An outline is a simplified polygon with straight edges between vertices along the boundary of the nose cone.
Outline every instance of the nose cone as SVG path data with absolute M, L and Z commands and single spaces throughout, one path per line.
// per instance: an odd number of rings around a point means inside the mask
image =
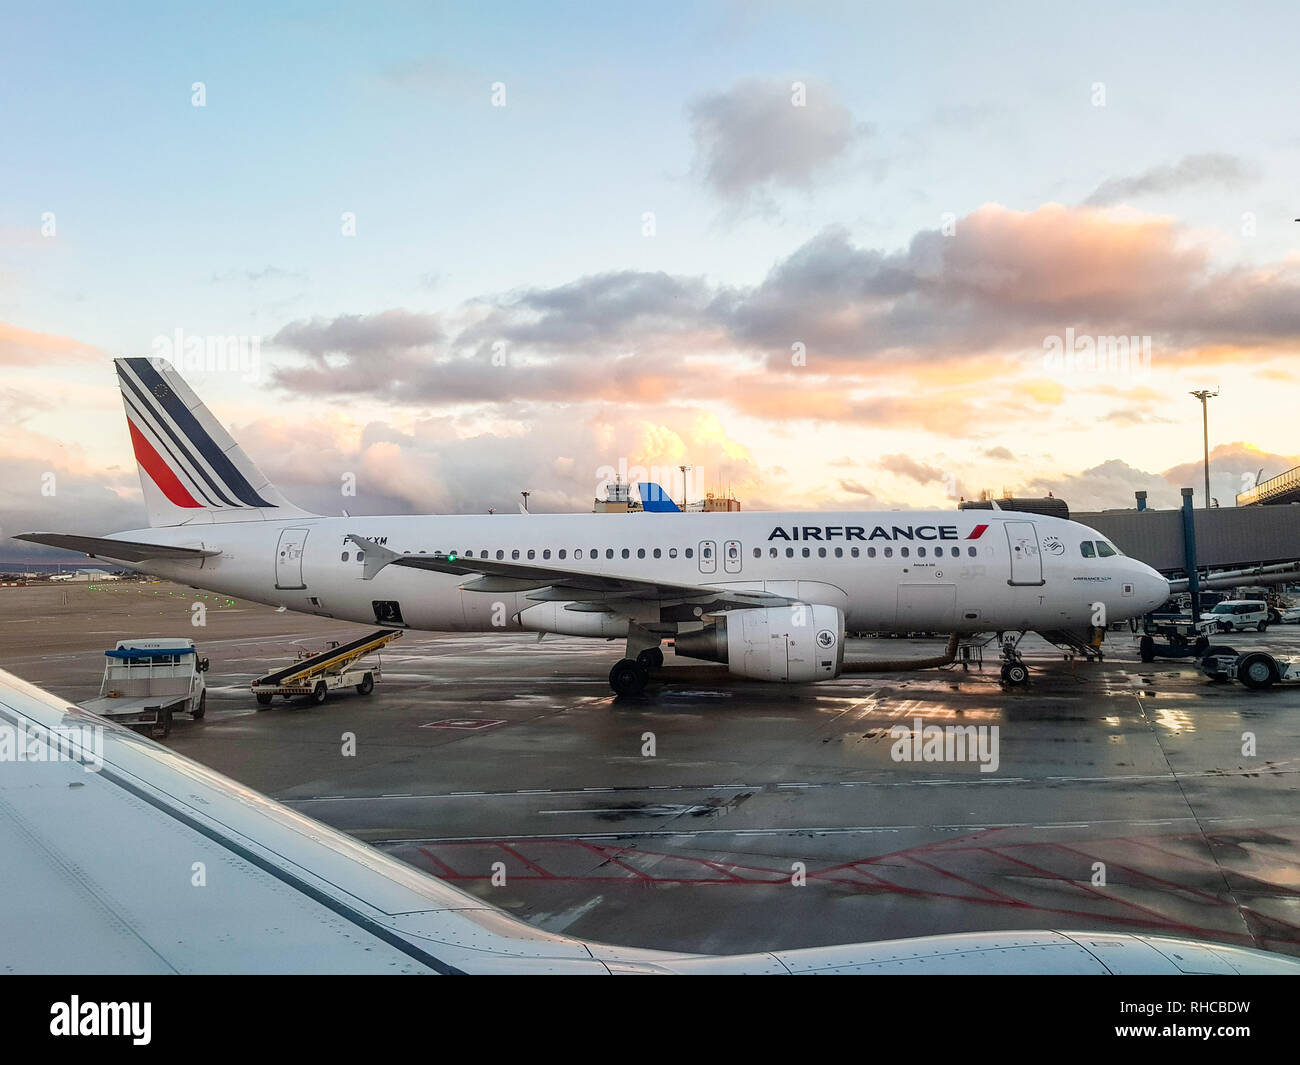
M 1144 605 L 1143 613 L 1156 609 L 1168 599 L 1171 593 L 1168 580 L 1150 566 L 1139 562 L 1140 571 L 1137 576 L 1135 592 Z

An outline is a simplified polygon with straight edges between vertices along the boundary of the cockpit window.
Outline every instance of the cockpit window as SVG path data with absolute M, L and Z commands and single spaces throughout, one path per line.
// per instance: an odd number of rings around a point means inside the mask
M 1099 557 L 1109 557 L 1114 556 L 1118 553 L 1114 547 L 1107 542 L 1103 541 L 1096 541 L 1097 553 Z
M 1095 557 L 1095 550 L 1092 542 L 1088 541 L 1083 541 L 1080 545 L 1081 555 L 1086 558 L 1091 558 Z

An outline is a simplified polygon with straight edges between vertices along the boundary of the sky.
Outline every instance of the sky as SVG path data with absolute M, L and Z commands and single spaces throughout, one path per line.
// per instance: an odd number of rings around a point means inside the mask
M 1300 133 L 1292 116 L 1300 11 L 1286 5 L 677 3 L 435 4 L 22 5 L 2 2 L 0 18 L 0 536 L 32 528 L 104 532 L 146 521 L 111 358 L 181 352 L 185 377 L 287 497 L 322 513 L 442 513 L 513 509 L 526 488 L 533 511 L 586 511 L 613 470 L 653 475 L 681 496 L 680 465 L 692 465 L 689 495 L 732 491 L 747 509 L 947 508 L 982 491 L 1061 495 L 1076 510 L 1131 506 L 1136 488 L 1173 507 L 1184 484 L 1201 491 L 1201 407 L 1188 391 L 1210 388 L 1211 494 L 1225 507 L 1254 480 L 1300 464 L 1291 413 L 1300 403 L 1300 201 L 1295 192 Z

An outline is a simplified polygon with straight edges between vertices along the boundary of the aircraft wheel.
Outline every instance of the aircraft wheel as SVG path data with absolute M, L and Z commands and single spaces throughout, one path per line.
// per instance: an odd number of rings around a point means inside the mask
M 366 673 L 361 682 L 356 686 L 356 690 L 359 694 L 368 695 L 372 693 L 374 689 L 374 682 L 372 673 Z
M 1155 643 L 1152 637 L 1148 635 L 1142 637 L 1139 643 L 1139 652 L 1141 661 L 1145 663 L 1150 663 L 1155 661 Z
M 1238 667 L 1238 677 L 1246 687 L 1256 690 L 1262 690 L 1271 687 L 1278 679 L 1277 669 L 1270 656 L 1260 653 L 1244 656 Z
M 206 710 L 206 690 L 200 694 L 198 702 L 191 714 L 193 720 L 200 720 L 205 716 Z
M 1027 666 L 1017 660 L 1004 665 L 1002 671 L 1002 677 L 1009 684 L 1013 686 L 1023 686 L 1028 682 L 1030 673 Z
M 322 704 L 326 699 L 328 692 L 326 684 L 323 680 L 319 680 L 316 684 L 310 697 L 311 702 L 316 705 Z
M 273 693 L 255 693 L 256 702 L 259 706 L 264 707 L 270 705 L 273 699 Z
M 645 668 L 636 661 L 629 659 L 622 659 L 614 665 L 609 674 L 609 683 L 616 695 L 622 696 L 639 694 L 644 690 L 648 682 L 648 674 Z
M 636 661 L 643 668 L 647 670 L 661 668 L 664 663 L 664 655 L 661 648 L 656 647 L 644 650 L 638 654 Z

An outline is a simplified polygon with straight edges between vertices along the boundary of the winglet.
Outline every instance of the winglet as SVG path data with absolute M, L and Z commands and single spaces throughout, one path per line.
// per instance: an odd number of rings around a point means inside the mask
M 355 534 L 346 534 L 346 538 L 356 544 L 365 554 L 363 561 L 363 579 L 371 580 L 384 568 L 402 556 L 398 553 L 374 541 Z

